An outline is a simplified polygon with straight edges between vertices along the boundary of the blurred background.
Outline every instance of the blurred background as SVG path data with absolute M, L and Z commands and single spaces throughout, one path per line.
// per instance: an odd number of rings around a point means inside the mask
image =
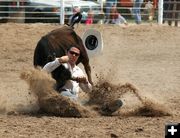
M 0 22 L 3 23 L 7 22 L 28 23 L 33 23 L 37 22 L 48 23 L 62 23 L 60 24 L 68 23 L 74 13 L 81 12 L 83 16 L 82 17 L 82 23 L 86 23 L 88 19 L 91 19 L 93 24 L 97 24 L 98 23 L 103 24 L 105 23 L 118 24 L 129 23 L 134 22 L 138 24 L 142 22 L 151 22 L 164 23 L 166 20 L 170 26 L 172 24 L 169 22 L 178 22 L 180 19 L 180 0 L 0 0 Z M 118 19 L 118 23 L 117 22 Z

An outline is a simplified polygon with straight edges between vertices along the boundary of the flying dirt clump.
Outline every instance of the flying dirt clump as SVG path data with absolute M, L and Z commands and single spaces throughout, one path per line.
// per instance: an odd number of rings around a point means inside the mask
M 128 114 L 130 115 L 137 116 L 141 116 L 154 117 L 169 116 L 171 115 L 167 109 L 163 106 L 157 103 L 153 102 L 149 100 L 147 100 L 143 102 L 143 106 L 138 108 L 133 111 L 128 113 L 127 116 Z
M 102 104 L 107 103 L 114 100 L 116 98 L 114 93 L 113 92 L 117 90 L 118 87 L 117 86 L 112 84 L 108 82 L 100 82 L 96 84 L 93 88 L 92 92 L 89 93 L 89 99 L 90 97 L 89 103 L 97 104 L 101 105 Z
M 134 86 L 132 84 L 127 83 L 127 84 L 123 85 L 130 90 L 131 90 L 131 92 L 135 94 L 135 95 L 139 100 L 142 104 L 142 106 L 140 106 L 136 109 L 135 109 L 125 115 L 145 116 L 150 117 L 170 116 L 171 115 L 167 108 L 164 106 L 160 104 L 159 103 L 149 99 L 146 97 L 141 96 L 138 89 Z
M 167 116 L 171 115 L 167 109 L 162 105 L 156 102 L 154 102 L 146 97 L 144 97 L 139 94 L 139 90 L 136 87 L 129 83 L 123 84 L 118 84 L 116 85 L 111 83 L 106 80 L 104 80 L 101 78 L 99 82 L 95 85 L 92 92 L 90 93 L 89 94 L 90 99 L 88 103 L 93 105 L 94 104 L 98 106 L 93 107 L 97 110 L 100 110 L 100 107 L 104 105 L 105 104 L 109 104 L 113 101 L 117 100 L 117 99 L 122 97 L 124 94 L 129 93 L 133 93 L 137 99 L 141 102 L 142 105 L 138 106 L 137 108 L 127 112 L 121 112 L 121 110 L 119 111 L 119 115 L 132 116 L 149 116 L 153 117 L 158 116 Z
M 29 69 L 23 72 L 22 72 L 20 77 L 28 83 L 30 88 L 33 93 L 37 95 L 40 109 L 45 112 L 56 116 L 69 117 L 88 117 L 92 116 L 91 112 L 80 105 L 74 102 L 70 101 L 71 100 L 59 94 L 53 89 L 53 85 L 55 84 L 54 80 L 52 79 L 50 75 L 40 69 L 39 70 L 35 69 Z

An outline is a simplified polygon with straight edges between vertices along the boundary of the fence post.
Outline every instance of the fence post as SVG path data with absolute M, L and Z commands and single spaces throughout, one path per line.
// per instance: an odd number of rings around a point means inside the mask
M 64 23 L 64 0 L 61 0 L 61 1 L 60 5 L 61 3 L 60 7 L 61 11 L 60 9 L 60 24 L 63 25 Z
M 98 0 L 98 3 L 100 3 L 101 9 L 102 11 L 103 9 L 103 0 Z
M 101 12 L 103 13 L 103 0 L 97 0 L 98 2 L 99 3 L 100 3 Z M 102 21 L 101 19 L 100 24 L 103 24 L 103 20 Z
M 162 25 L 163 21 L 163 0 L 159 0 L 158 5 L 158 24 L 161 25 Z

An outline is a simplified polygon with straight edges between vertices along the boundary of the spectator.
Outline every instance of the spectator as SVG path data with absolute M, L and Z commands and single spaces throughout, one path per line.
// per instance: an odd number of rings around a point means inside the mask
M 117 0 L 106 0 L 106 22 L 109 22 L 110 15 L 111 7 L 113 6 L 117 6 Z
M 147 15 L 144 17 L 146 17 L 145 19 L 146 21 L 148 16 L 149 21 L 152 21 L 154 16 L 154 8 L 153 3 L 149 0 L 147 1 L 149 2 L 146 2 L 144 10 L 144 14 Z
M 109 23 L 114 24 L 123 24 L 127 25 L 127 21 L 126 20 L 117 10 L 116 6 L 112 6 L 110 14 L 110 19 Z
M 143 3 L 143 0 L 134 0 L 133 9 L 133 14 L 135 18 L 135 22 L 138 24 L 140 24 L 142 20 L 141 19 L 141 7 Z
M 89 10 L 88 13 L 87 20 L 86 18 L 85 24 L 89 25 L 87 24 L 93 24 L 93 14 L 92 10 Z

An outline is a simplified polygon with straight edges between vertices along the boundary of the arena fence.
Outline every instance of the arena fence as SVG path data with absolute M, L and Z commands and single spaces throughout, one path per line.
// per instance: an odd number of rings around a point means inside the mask
M 178 21 L 180 21 L 180 1 L 178 0 L 172 0 L 174 1 L 170 0 L 172 1 L 168 0 L 165 0 L 164 3 L 164 9 L 163 16 L 164 14 L 163 19 L 164 21 L 168 21 L 168 23 L 170 26 L 173 20 L 175 22 L 175 26 L 178 26 Z
M 72 2 L 77 0 L 59 0 L 59 2 L 53 3 L 45 3 L 46 0 L 38 0 L 42 2 L 44 3 L 32 3 L 33 0 L 2 0 L 0 2 L 0 21 L 3 22 L 16 22 L 21 23 L 28 22 L 42 22 L 46 23 L 53 22 L 62 24 L 67 23 L 70 17 L 73 13 L 73 9 L 82 5 L 84 5 L 79 2 L 74 3 Z M 169 2 L 164 2 L 163 0 L 159 0 L 159 1 L 158 5 L 156 5 L 152 2 L 147 1 L 142 4 L 141 11 L 142 20 L 145 22 L 151 22 L 153 21 L 162 24 L 163 20 L 166 21 L 179 21 L 180 19 L 178 13 L 179 15 L 180 9 L 176 8 L 180 3 L 178 0 L 176 0 Z M 105 23 L 106 19 L 108 15 L 106 12 L 106 5 L 105 1 L 101 0 L 98 0 L 91 5 L 90 7 L 91 3 L 86 5 L 81 8 L 81 12 L 87 17 L 89 9 L 90 10 L 92 10 L 94 15 L 95 15 L 94 22 L 97 23 Z M 126 19 L 130 22 L 134 22 L 133 4 L 131 1 L 119 0 L 116 5 L 117 5 L 117 9 L 121 14 Z M 167 9 L 163 10 L 164 6 L 167 5 L 171 5 L 169 4 L 173 4 L 175 8 L 171 9 Z M 162 16 L 164 15 L 162 14 L 167 15 L 167 13 L 171 13 L 172 17 L 168 16 Z M 94 4 L 95 8 L 93 6 Z

